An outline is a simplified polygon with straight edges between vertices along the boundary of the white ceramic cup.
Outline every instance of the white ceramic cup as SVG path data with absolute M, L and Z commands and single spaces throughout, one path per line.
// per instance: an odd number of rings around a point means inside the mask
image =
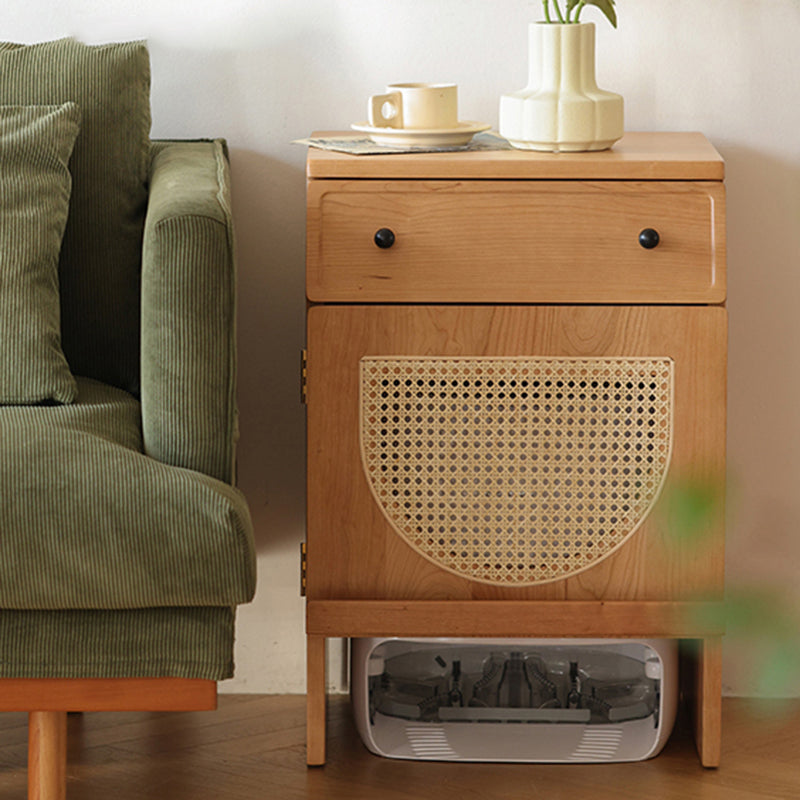
M 377 94 L 370 97 L 368 107 L 369 124 L 373 127 L 430 130 L 442 129 L 449 130 L 458 127 L 457 84 L 403 83 L 387 85 L 386 94 Z

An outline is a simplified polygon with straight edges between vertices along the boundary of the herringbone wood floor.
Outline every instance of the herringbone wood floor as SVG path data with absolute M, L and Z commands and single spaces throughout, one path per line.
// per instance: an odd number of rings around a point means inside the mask
M 699 767 L 685 724 L 680 723 L 663 753 L 652 761 L 619 765 L 500 765 L 408 762 L 376 758 L 364 749 L 352 724 L 347 698 L 334 696 L 329 703 L 328 765 L 308 770 L 304 761 L 304 698 L 300 696 L 222 696 L 217 712 L 173 714 L 113 713 L 70 716 L 69 730 L 68 800 L 273 800 L 417 800 L 428 797 L 437 800 L 523 800 L 529 798 L 585 800 L 696 800 L 800 799 L 800 705 L 796 700 L 790 711 L 774 700 L 751 709 L 747 701 L 728 699 L 724 702 L 722 768 L 710 772 Z M 25 799 L 26 715 L 0 713 L 0 800 Z

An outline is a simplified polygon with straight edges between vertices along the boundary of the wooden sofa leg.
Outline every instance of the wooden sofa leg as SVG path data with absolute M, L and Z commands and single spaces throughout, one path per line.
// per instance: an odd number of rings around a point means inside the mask
M 33 711 L 29 713 L 28 730 L 28 800 L 65 800 L 66 796 L 67 717 L 67 711 Z

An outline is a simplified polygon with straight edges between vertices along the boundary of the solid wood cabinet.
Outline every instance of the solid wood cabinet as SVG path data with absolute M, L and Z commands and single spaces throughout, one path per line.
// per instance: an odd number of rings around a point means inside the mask
M 689 536 L 680 528 L 685 492 L 724 492 L 726 353 L 724 195 L 722 160 L 698 134 L 628 134 L 611 152 L 552 155 L 513 151 L 358 158 L 311 150 L 308 163 L 307 326 L 308 520 L 307 541 L 308 761 L 324 763 L 324 640 L 330 636 L 604 636 L 681 638 L 693 643 L 693 670 L 682 677 L 685 694 L 693 694 L 698 745 L 703 765 L 719 762 L 720 628 L 708 607 L 723 600 L 723 503 L 715 502 Z M 658 231 L 657 244 L 639 238 L 642 231 Z M 390 247 L 374 235 L 386 229 L 392 232 Z

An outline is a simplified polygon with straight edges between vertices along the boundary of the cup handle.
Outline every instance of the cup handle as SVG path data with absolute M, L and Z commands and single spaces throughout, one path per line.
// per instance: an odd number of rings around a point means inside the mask
M 368 107 L 369 123 L 371 127 L 379 127 L 402 128 L 403 124 L 402 117 L 402 95 L 398 92 L 374 95 L 370 97 Z

